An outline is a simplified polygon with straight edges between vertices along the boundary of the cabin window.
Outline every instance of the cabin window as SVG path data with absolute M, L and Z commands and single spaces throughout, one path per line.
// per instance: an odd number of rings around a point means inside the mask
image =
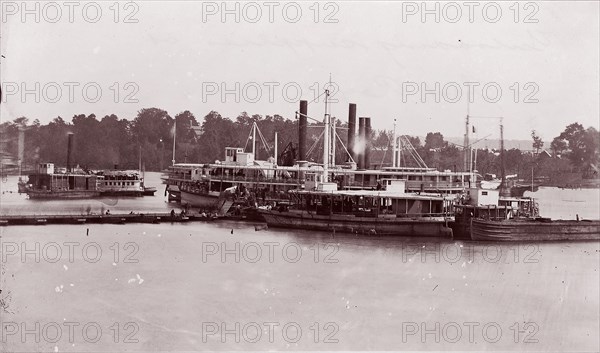
M 482 191 L 482 195 L 485 196 L 489 195 L 488 194 L 488 192 L 486 191 Z

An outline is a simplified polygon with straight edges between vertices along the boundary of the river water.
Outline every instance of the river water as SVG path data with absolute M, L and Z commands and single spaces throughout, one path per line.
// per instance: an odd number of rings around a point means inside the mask
M 411 238 L 366 238 L 350 235 L 267 229 L 260 223 L 217 222 L 213 223 L 33 226 L 1 227 L 0 316 L 2 323 L 1 352 L 229 351 L 298 350 L 339 351 L 357 350 L 562 351 L 599 351 L 600 246 L 598 242 L 560 242 L 540 244 L 497 244 Z M 169 211 L 172 206 L 165 201 L 158 174 L 147 173 L 148 185 L 160 186 L 156 196 L 146 198 L 58 201 L 30 201 L 16 193 L 16 178 L 9 177 L 1 186 L 1 214 L 81 213 L 89 205 L 93 212 Z M 600 191 L 542 188 L 532 195 L 538 199 L 542 216 L 567 219 L 599 217 Z

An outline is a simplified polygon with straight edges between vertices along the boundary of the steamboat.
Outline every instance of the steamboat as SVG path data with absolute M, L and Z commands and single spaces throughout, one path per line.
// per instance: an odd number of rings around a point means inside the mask
M 307 114 L 308 101 L 300 101 L 300 108 L 296 115 L 299 124 L 297 153 L 286 148 L 280 157 L 277 152 L 277 134 L 275 134 L 274 152 L 268 160 L 256 160 L 256 150 L 257 136 L 262 140 L 266 151 L 272 152 L 255 123 L 247 141 L 251 142 L 251 150 L 246 153 L 246 148 L 226 147 L 224 161 L 204 164 L 175 163 L 170 167 L 164 180 L 169 201 L 175 201 L 195 207 L 217 207 L 224 203 L 222 193 L 231 188 L 237 189 L 243 186 L 253 196 L 251 201 L 257 204 L 275 202 L 289 199 L 288 191 L 305 187 L 307 173 L 322 173 L 325 164 L 306 161 L 318 141 L 307 150 L 307 136 L 308 118 L 321 125 L 322 121 L 310 118 Z M 348 122 L 348 146 L 344 145 L 336 130 L 335 123 L 331 123 L 323 132 L 318 140 L 326 138 L 337 143 L 329 143 L 327 174 L 326 181 L 336 183 L 339 190 L 374 190 L 383 179 L 393 179 L 404 180 L 406 192 L 434 193 L 442 195 L 457 195 L 476 182 L 475 172 L 464 172 L 440 171 L 426 166 L 406 136 L 394 136 L 392 166 L 375 169 L 370 169 L 371 144 L 367 138 L 371 133 L 370 117 L 359 118 L 358 135 L 356 133 L 356 104 L 351 103 L 349 107 Z M 416 167 L 400 167 L 403 155 L 413 157 Z M 348 158 L 342 163 L 336 163 L 336 146 L 343 149 Z
M 65 170 L 59 171 L 53 163 L 39 163 L 35 173 L 29 174 L 26 183 L 23 179 L 19 180 L 18 187 L 19 193 L 26 193 L 30 199 L 73 199 L 92 198 L 104 196 L 136 196 L 153 195 L 156 189 L 144 186 L 143 177 L 136 171 L 121 171 L 117 170 L 99 171 L 86 171 L 71 167 L 71 155 L 73 139 L 73 134 L 68 134 L 67 165 Z
M 304 229 L 378 236 L 402 236 L 441 237 L 452 238 L 452 231 L 448 224 L 454 220 L 452 213 L 453 198 L 448 196 L 430 195 L 405 192 L 405 182 L 401 180 L 383 180 L 382 190 L 338 190 L 335 183 L 320 182 L 318 175 L 307 175 L 306 190 L 291 190 L 292 200 L 290 205 L 280 205 L 275 208 L 259 208 L 258 212 L 264 217 L 268 226 L 275 227 Z

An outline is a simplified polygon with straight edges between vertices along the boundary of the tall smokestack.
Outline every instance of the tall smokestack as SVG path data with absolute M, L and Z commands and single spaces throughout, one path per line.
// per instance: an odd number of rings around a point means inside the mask
M 72 151 L 73 137 L 73 133 L 68 133 L 68 137 L 67 156 L 67 164 L 66 166 L 67 172 L 71 172 L 71 159 Z
M 356 123 L 356 104 L 350 102 L 349 107 L 349 115 L 348 117 L 349 121 L 348 128 L 349 128 L 348 133 L 348 150 L 353 160 L 357 163 L 357 159 L 354 146 L 355 146 Z
M 372 147 L 371 134 L 371 119 L 372 118 L 369 117 L 365 118 L 365 134 L 364 143 L 365 147 L 364 158 L 364 168 L 366 169 L 370 169 L 371 164 L 370 163 L 371 145 Z
M 306 149 L 307 127 L 307 106 L 308 102 L 304 100 L 300 100 L 299 132 L 299 136 L 298 159 L 300 161 L 306 161 Z
M 359 145 L 355 152 L 357 159 L 357 169 L 365 169 L 365 118 L 360 116 L 359 120 L 358 137 L 356 145 Z

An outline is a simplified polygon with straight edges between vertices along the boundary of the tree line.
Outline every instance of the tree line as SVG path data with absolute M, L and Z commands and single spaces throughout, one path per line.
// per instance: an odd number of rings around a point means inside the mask
M 211 111 L 203 117 L 201 125 L 191 112 L 184 111 L 172 117 L 164 110 L 156 108 L 141 109 L 131 121 L 112 114 L 100 118 L 93 114 L 87 115 L 83 114 L 72 116 L 70 123 L 59 116 L 43 126 L 37 119 L 31 122 L 25 117 L 2 123 L 0 127 L 3 152 L 14 156 L 18 154 L 18 136 L 20 128 L 24 133 L 24 167 L 32 170 L 38 162 L 52 162 L 59 166 L 66 166 L 67 144 L 68 133 L 74 133 L 74 147 L 71 160 L 84 169 L 137 169 L 140 156 L 147 171 L 160 171 L 171 165 L 174 136 L 175 134 L 175 162 L 180 163 L 211 163 L 225 158 L 225 147 L 245 147 L 247 152 L 251 150 L 251 129 L 255 122 L 263 135 L 258 134 L 256 143 L 257 159 L 267 159 L 274 154 L 274 134 L 278 133 L 278 160 L 280 164 L 292 163 L 296 156 L 298 140 L 298 120 L 275 114 L 263 116 L 244 112 L 233 119 L 221 116 L 217 111 Z M 563 173 L 595 174 L 599 159 L 600 133 L 594 127 L 584 128 L 580 123 L 571 123 L 550 144 L 550 153 L 540 158 L 545 153 L 543 140 L 532 130 L 532 151 L 513 149 L 505 151 L 505 172 L 525 178 L 531 178 L 532 168 L 535 177 L 557 178 Z M 441 132 L 430 132 L 422 142 L 419 137 L 408 136 L 409 141 L 428 166 L 444 170 L 463 170 L 464 160 L 463 147 L 445 141 Z M 392 158 L 390 148 L 392 131 L 373 130 L 369 138 L 372 146 L 371 163 L 372 167 L 389 166 Z M 501 161 L 498 150 L 477 149 L 477 168 L 480 174 L 491 173 L 499 175 L 501 170 Z M 322 131 L 316 124 L 309 124 L 306 148 L 313 152 L 306 159 L 318 162 L 322 157 L 322 142 L 318 139 Z M 347 124 L 337 120 L 338 134 L 343 143 L 347 143 Z M 342 163 L 348 160 L 347 154 L 339 142 L 336 151 L 336 163 Z M 407 151 L 402 164 L 415 165 Z

